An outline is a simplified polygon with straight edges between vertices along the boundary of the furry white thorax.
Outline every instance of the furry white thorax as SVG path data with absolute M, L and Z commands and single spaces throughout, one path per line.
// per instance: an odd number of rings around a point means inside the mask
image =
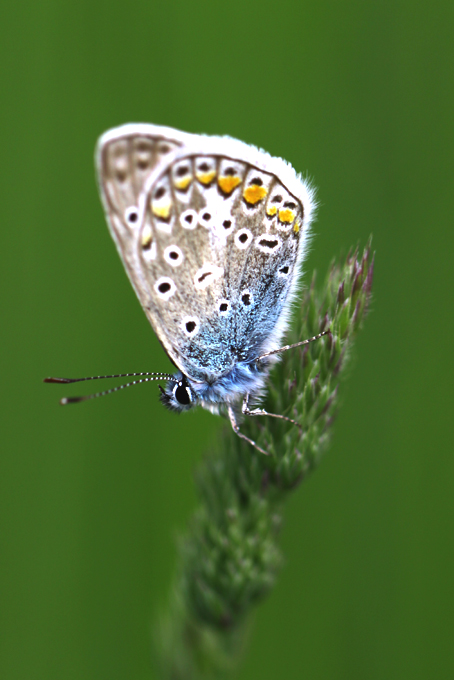
M 188 378 L 188 382 L 193 391 L 197 395 L 198 403 L 204 408 L 213 413 L 219 413 L 219 407 L 223 404 L 234 404 L 240 402 L 247 393 L 255 401 L 263 396 L 268 375 L 273 363 L 278 359 L 274 357 L 267 357 L 267 363 L 259 367 L 254 363 L 239 362 L 228 374 L 217 379 L 212 384 L 196 382 Z

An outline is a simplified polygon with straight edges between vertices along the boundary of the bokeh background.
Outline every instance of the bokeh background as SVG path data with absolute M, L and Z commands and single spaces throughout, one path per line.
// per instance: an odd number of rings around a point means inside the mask
M 194 132 L 230 134 L 290 160 L 298 170 L 309 173 L 319 188 L 320 211 L 306 271 L 324 274 L 332 257 L 373 235 L 377 253 L 374 306 L 359 340 L 330 450 L 318 471 L 295 493 L 286 509 L 282 543 L 287 562 L 274 593 L 257 611 L 254 630 L 239 678 L 335 680 L 454 678 L 454 536 L 453 358 L 453 2 L 398 0 L 375 3 L 356 0 L 191 2 L 27 0 L 3 6 L 0 30 L 2 199 L 0 520 L 1 536 L 0 676 L 5 680 L 153 680 L 149 635 L 156 612 L 164 606 L 175 561 L 175 541 L 195 506 L 192 476 L 195 464 L 220 432 L 221 420 L 201 411 L 179 418 L 160 407 L 155 386 L 142 386 L 99 401 L 61 410 L 57 400 L 69 390 L 40 382 L 45 375 L 85 375 L 144 370 L 165 371 L 171 368 L 135 297 L 107 231 L 95 185 L 92 159 L 95 140 L 108 127 L 131 121 L 154 122 Z

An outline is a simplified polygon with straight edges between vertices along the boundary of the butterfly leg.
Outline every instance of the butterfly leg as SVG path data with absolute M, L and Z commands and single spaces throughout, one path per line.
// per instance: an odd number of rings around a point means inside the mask
M 303 427 L 296 421 L 288 417 L 279 414 L 275 414 L 268 412 L 263 409 L 257 408 L 253 410 L 249 410 L 249 394 L 246 394 L 243 401 L 242 410 L 242 414 L 249 416 L 267 416 L 276 418 L 284 420 L 293 424 L 297 426 L 301 431 Z
M 247 436 L 240 432 L 238 424 L 236 421 L 235 414 L 230 404 L 229 403 L 228 410 L 229 418 L 233 429 L 236 434 L 255 448 L 260 452 L 265 455 L 270 455 L 265 450 L 261 448 L 251 439 L 247 437 Z

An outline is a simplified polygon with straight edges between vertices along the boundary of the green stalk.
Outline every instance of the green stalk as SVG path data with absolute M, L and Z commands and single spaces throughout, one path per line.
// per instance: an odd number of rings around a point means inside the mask
M 366 314 L 372 286 L 373 259 L 370 242 L 359 260 L 357 248 L 341 266 L 333 261 L 324 286 L 316 287 L 315 277 L 305 293 L 288 342 L 293 344 L 330 328 L 330 334 L 303 347 L 287 351 L 271 374 L 265 407 L 269 412 L 288 416 L 300 423 L 301 429 L 284 421 L 269 417 L 246 418 L 240 429 L 269 452 L 269 456 L 262 455 L 228 429 L 222 435 L 220 448 L 205 457 L 196 474 L 199 504 L 180 547 L 180 560 L 167 616 L 163 619 L 159 633 L 160 676 L 166 680 L 198 680 L 224 677 L 234 669 L 243 647 L 249 614 L 257 603 L 265 597 L 273 586 L 282 561 L 278 540 L 283 501 L 317 465 L 329 442 L 331 426 L 338 408 L 338 390 L 354 339 Z

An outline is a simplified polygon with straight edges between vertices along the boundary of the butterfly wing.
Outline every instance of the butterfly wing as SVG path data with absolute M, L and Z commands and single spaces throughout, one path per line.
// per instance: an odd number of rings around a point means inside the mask
M 142 276 L 142 264 L 139 256 L 138 241 L 140 226 L 140 206 L 144 204 L 146 184 L 150 177 L 163 162 L 166 157 L 184 144 L 188 135 L 170 128 L 145 124 L 127 124 L 107 131 L 98 141 L 95 157 L 99 188 L 109 229 L 132 285 L 146 312 L 149 296 L 147 277 Z
M 276 347 L 285 330 L 290 302 L 298 280 L 313 204 L 311 190 L 285 162 L 233 139 L 188 135 L 167 129 L 159 138 L 160 127 L 150 126 L 155 134 L 144 134 L 102 137 L 98 155 L 100 181 L 109 224 L 127 271 L 147 316 L 173 362 L 194 381 L 211 382 L 229 372 L 239 361 L 248 361 Z M 173 148 L 160 156 L 155 153 L 155 146 L 164 143 Z M 136 169 L 142 153 L 150 159 L 146 169 Z

